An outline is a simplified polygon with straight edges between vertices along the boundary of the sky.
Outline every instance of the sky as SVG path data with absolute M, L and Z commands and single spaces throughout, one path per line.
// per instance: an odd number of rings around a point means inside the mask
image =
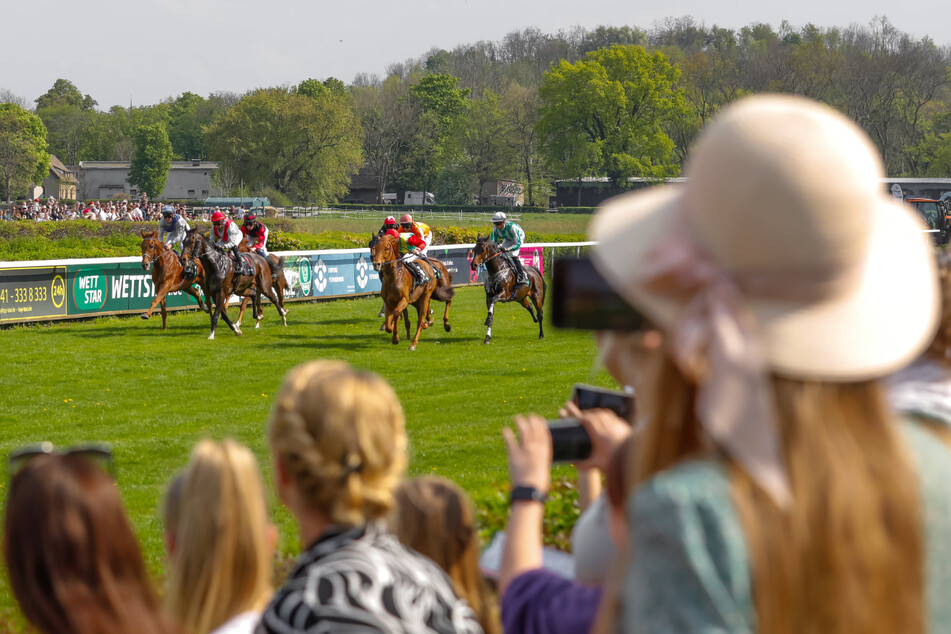
M 349 84 L 359 72 L 383 76 L 388 65 L 419 57 L 434 48 L 448 49 L 482 40 L 499 41 L 508 33 L 533 26 L 549 34 L 576 26 L 592 29 L 600 25 L 650 28 L 669 17 L 691 16 L 699 23 L 736 29 L 762 21 L 778 29 L 783 19 L 797 28 L 809 23 L 822 27 L 866 25 L 877 16 L 885 16 L 899 30 L 918 38 L 929 36 L 940 46 L 951 45 L 951 3 L 946 0 L 864 1 L 799 0 L 793 3 L 750 2 L 746 0 L 672 0 L 647 4 L 616 0 L 320 0 L 82 0 L 0 0 L 0 23 L 18 35 L 15 47 L 7 46 L 0 56 L 0 87 L 32 102 L 63 77 L 98 101 L 100 109 L 154 104 L 187 91 L 204 96 L 221 91 L 241 93 L 260 87 L 299 83 L 302 79 L 336 77 Z

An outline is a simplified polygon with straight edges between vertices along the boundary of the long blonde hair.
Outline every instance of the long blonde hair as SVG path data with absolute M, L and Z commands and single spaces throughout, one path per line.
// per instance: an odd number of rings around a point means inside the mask
M 821 633 L 842 634 L 847 632 L 916 634 L 924 632 L 924 572 L 920 494 L 917 478 L 877 382 L 835 383 L 772 377 L 772 384 L 784 453 L 793 492 L 793 507 L 783 512 L 727 457 L 722 457 L 730 475 L 732 497 L 748 543 L 758 632 L 765 634 Z M 637 483 L 703 450 L 702 431 L 694 413 L 695 391 L 668 358 L 658 373 L 653 402 L 661 405 L 651 415 L 638 448 L 634 477 Z
M 307 504 L 334 524 L 358 526 L 382 517 L 394 506 L 393 493 L 406 466 L 406 439 L 402 409 L 394 391 L 384 380 L 374 373 L 358 371 L 342 361 L 315 361 L 297 367 L 289 372 L 277 397 L 268 432 L 272 452 L 283 465 Z
M 272 558 L 268 541 L 268 517 L 258 465 L 251 451 L 233 440 L 218 442 L 203 440 L 194 448 L 181 480 L 177 527 L 167 527 L 174 532 L 175 548 L 171 558 L 167 607 L 188 634 L 206 634 L 240 613 L 263 609 L 271 595 Z M 175 517 L 174 509 L 166 509 L 166 516 Z
M 476 614 L 484 632 L 488 634 L 501 633 L 495 603 L 491 598 L 479 568 L 480 549 L 473 506 L 463 491 L 452 481 L 436 476 L 425 476 L 403 482 L 396 492 L 396 509 L 391 520 L 392 531 L 403 544 L 431 559 L 450 576 L 457 595 L 467 601 Z

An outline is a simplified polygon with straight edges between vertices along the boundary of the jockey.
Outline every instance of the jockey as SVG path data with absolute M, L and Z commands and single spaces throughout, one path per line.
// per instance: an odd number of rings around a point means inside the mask
M 213 225 L 213 236 L 217 247 L 224 249 L 230 249 L 234 263 L 236 272 L 245 268 L 242 264 L 243 261 L 239 254 L 238 248 L 242 240 L 244 235 L 234 222 L 229 219 L 226 219 L 224 214 L 220 211 L 215 211 L 211 217 Z
M 377 232 L 377 236 L 381 236 L 385 234 L 390 230 L 396 230 L 400 227 L 396 220 L 393 216 L 388 216 L 385 220 L 380 230 Z
M 521 245 L 524 240 L 524 232 L 520 226 L 507 220 L 506 213 L 499 211 L 494 214 L 491 220 L 495 227 L 490 236 L 490 241 L 500 248 L 502 255 L 516 271 L 516 282 L 509 301 L 514 300 L 519 287 L 529 285 L 529 280 L 518 255 Z
M 256 219 L 255 214 L 249 212 L 245 215 L 243 224 L 240 229 L 243 235 L 252 239 L 252 243 L 249 248 L 251 252 L 256 252 L 260 255 L 266 258 L 268 257 L 268 252 L 266 248 L 266 244 L 269 233 L 267 227 Z
M 421 249 L 421 253 L 424 257 L 431 243 L 433 238 L 431 229 L 427 224 L 419 222 L 414 222 L 412 215 L 407 213 L 402 215 L 400 219 L 400 233 L 408 232 L 413 234 L 426 245 Z
M 159 220 L 159 239 L 166 247 L 171 248 L 179 255 L 182 243 L 187 232 L 190 228 L 186 220 L 176 213 L 171 206 L 165 205 L 162 211 L 162 219 Z M 177 245 L 179 250 L 173 249 Z
M 390 235 L 398 238 L 398 248 L 402 260 L 413 275 L 418 285 L 423 285 L 429 282 L 430 279 L 415 260 L 418 255 L 420 255 L 426 246 L 424 242 L 411 232 L 398 233 L 395 229 L 387 230 L 386 235 Z

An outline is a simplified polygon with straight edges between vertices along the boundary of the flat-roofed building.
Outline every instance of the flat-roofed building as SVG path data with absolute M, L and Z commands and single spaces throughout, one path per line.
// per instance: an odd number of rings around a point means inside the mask
M 78 190 L 79 198 L 86 200 L 93 199 L 106 199 L 122 195 L 134 198 L 140 197 L 141 191 L 127 181 L 131 163 L 126 161 L 83 161 L 70 170 L 77 176 L 79 181 Z M 158 200 L 203 200 L 209 197 L 211 190 L 211 176 L 218 167 L 218 162 L 192 160 L 192 161 L 171 161 L 166 187 L 159 196 Z

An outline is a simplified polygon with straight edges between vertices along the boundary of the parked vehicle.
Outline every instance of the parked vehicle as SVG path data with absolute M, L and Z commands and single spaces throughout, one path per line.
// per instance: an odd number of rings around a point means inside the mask
M 951 212 L 948 201 L 923 198 L 909 198 L 904 201 L 915 207 L 933 232 L 932 236 L 935 244 L 942 245 L 947 244 L 951 235 Z
M 404 205 L 434 205 L 436 202 L 434 195 L 430 192 L 406 191 L 404 195 Z

